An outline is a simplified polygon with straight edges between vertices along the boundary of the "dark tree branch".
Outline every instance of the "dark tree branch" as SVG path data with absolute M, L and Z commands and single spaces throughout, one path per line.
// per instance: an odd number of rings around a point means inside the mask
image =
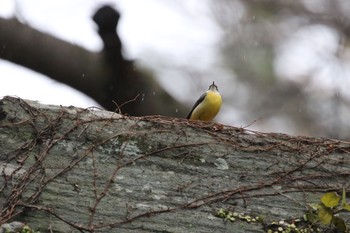
M 94 53 L 83 48 L 66 42 L 22 24 L 15 19 L 4 19 L 0 18 L 0 58 L 5 59 L 43 74 L 55 80 L 66 84 L 82 92 L 91 97 L 108 110 L 114 111 L 118 108 L 115 104 L 122 105 L 128 102 L 121 109 L 122 113 L 138 116 L 141 115 L 152 115 L 156 114 L 172 116 L 184 115 L 184 107 L 163 90 L 154 80 L 153 77 L 143 70 L 138 69 L 133 62 L 125 59 L 122 54 L 122 45 L 116 30 L 120 14 L 110 7 L 106 6 L 98 10 L 94 16 L 94 20 L 99 25 L 99 34 L 104 43 L 104 50 L 99 53 Z M 129 101 L 133 99 L 139 95 L 143 96 L 132 102 Z

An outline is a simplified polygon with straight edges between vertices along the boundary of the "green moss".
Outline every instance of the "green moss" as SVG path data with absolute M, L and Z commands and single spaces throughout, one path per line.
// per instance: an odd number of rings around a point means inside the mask
M 308 204 L 309 209 L 305 215 L 301 218 L 297 218 L 288 220 L 281 220 L 277 222 L 266 222 L 260 217 L 255 217 L 242 213 L 237 213 L 222 209 L 217 210 L 216 216 L 230 222 L 234 222 L 238 220 L 250 223 L 262 223 L 264 230 L 269 233 L 300 233 L 323 232 L 322 228 L 322 224 L 326 227 L 333 227 L 334 230 L 338 232 L 349 232 L 349 228 L 346 224 L 346 221 L 342 217 L 338 215 L 341 212 L 350 212 L 350 203 L 347 203 L 345 189 L 343 189 L 342 196 L 341 198 L 337 193 L 333 192 L 326 193 L 320 198 L 320 202 L 316 204 Z
M 21 233 L 40 233 L 40 231 L 36 231 L 31 229 L 28 225 L 27 225 L 23 226 L 23 227 L 20 232 Z
M 253 216 L 243 213 L 239 213 L 226 210 L 220 209 L 216 211 L 216 216 L 225 220 L 226 221 L 234 222 L 239 221 L 254 224 L 262 224 L 262 228 L 269 233 L 302 233 L 321 232 L 319 228 L 315 225 L 304 219 L 293 219 L 288 221 L 284 220 L 281 220 L 277 222 L 273 222 L 269 223 L 265 222 L 263 218 L 259 216 Z
M 258 216 L 255 216 L 253 217 L 246 214 L 242 213 L 233 212 L 222 209 L 219 209 L 216 214 L 216 216 L 225 220 L 233 222 L 237 220 L 239 220 L 244 221 L 249 223 L 254 222 L 252 223 L 261 222 L 262 220 L 262 218 Z

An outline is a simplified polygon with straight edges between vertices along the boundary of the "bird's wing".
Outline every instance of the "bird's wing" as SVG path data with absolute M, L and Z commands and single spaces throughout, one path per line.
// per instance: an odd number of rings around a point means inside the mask
M 206 95 L 206 93 L 205 93 L 203 94 L 202 94 L 198 100 L 197 100 L 189 114 L 188 113 L 187 119 L 191 119 L 190 118 L 192 114 L 192 113 L 197 106 L 203 101 Z

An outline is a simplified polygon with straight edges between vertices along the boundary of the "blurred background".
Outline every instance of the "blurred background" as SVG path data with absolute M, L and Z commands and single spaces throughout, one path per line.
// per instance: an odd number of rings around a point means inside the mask
M 344 140 L 350 139 L 350 63 L 349 37 L 350 33 L 350 2 L 346 0 L 286 0 L 282 1 L 260 0 L 142 0 L 112 0 L 108 1 L 90 0 L 0 0 L 0 17 L 7 19 L 15 17 L 22 23 L 41 31 L 82 47 L 88 50 L 97 52 L 102 50 L 103 44 L 97 33 L 97 28 L 91 18 L 95 11 L 103 4 L 108 4 L 118 10 L 121 15 L 118 30 L 123 46 L 123 55 L 137 64 L 151 71 L 155 79 L 172 97 L 180 102 L 189 111 L 194 103 L 214 80 L 223 98 L 223 106 L 215 121 L 219 123 L 266 132 L 279 132 L 291 134 L 334 138 Z M 51 104 L 72 105 L 82 107 L 99 106 L 94 100 L 71 88 L 34 71 L 0 59 L 0 96 L 11 95 Z M 189 112 L 183 112 L 183 118 Z

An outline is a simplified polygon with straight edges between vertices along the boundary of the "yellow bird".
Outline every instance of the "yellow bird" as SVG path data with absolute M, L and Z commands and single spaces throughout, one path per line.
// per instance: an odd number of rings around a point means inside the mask
M 222 99 L 217 87 L 214 83 L 208 87 L 210 88 L 196 101 L 196 102 L 191 111 L 187 117 L 187 119 L 194 120 L 210 121 L 216 116 L 220 109 L 222 104 Z

